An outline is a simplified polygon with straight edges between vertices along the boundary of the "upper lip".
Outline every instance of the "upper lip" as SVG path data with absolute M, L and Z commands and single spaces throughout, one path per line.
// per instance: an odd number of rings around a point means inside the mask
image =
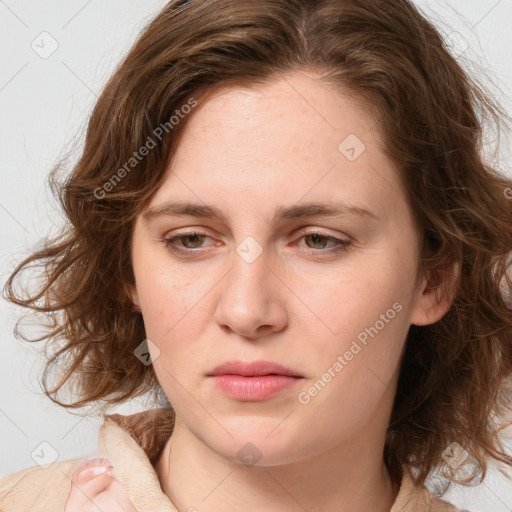
M 209 376 L 224 375 L 228 374 L 246 376 L 260 376 L 274 374 L 296 377 L 302 377 L 296 373 L 296 372 L 277 363 L 262 360 L 245 362 L 236 360 L 232 361 L 227 361 L 215 367 L 211 372 L 207 374 Z

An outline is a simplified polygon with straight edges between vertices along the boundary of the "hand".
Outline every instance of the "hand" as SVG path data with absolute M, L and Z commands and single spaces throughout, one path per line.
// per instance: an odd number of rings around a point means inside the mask
M 115 478 L 112 467 L 108 459 L 98 458 L 94 458 L 83 463 L 74 470 L 72 477 L 72 483 L 70 493 L 66 502 L 64 512 L 137 512 L 130 500 L 126 490 L 122 484 Z

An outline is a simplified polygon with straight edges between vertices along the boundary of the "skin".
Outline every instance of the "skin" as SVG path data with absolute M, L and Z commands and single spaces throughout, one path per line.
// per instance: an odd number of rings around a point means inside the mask
M 72 474 L 70 493 L 65 505 L 64 512 L 96 512 L 99 510 L 111 512 L 136 512 L 135 508 L 129 499 L 127 492 L 122 483 L 117 480 L 109 460 L 102 458 L 95 458 L 86 461 L 79 465 Z
M 449 299 L 437 300 L 426 276 L 417 284 L 419 233 L 395 168 L 382 151 L 374 119 L 357 102 L 322 82 L 315 73 L 294 73 L 254 89 L 232 88 L 220 90 L 193 111 L 166 177 L 149 204 L 149 209 L 172 199 L 216 206 L 228 217 L 227 221 L 195 216 L 160 216 L 146 222 L 141 215 L 135 222 L 132 241 L 132 259 L 136 283 L 130 291 L 136 309 L 142 312 L 156 375 L 177 416 L 175 429 L 155 466 L 162 488 L 180 511 L 218 512 L 228 510 L 266 511 L 389 512 L 397 493 L 383 462 L 383 447 L 397 382 L 400 358 L 409 326 L 435 323 L 449 310 Z M 217 365 L 230 359 L 277 361 L 303 377 L 293 388 L 260 402 L 239 401 L 223 395 L 206 375 Z M 379 221 L 353 215 L 294 219 L 272 224 L 268 220 L 276 207 L 332 200 L 359 204 L 377 214 Z M 307 405 L 298 401 L 299 392 L 309 389 L 366 328 L 372 326 L 397 302 L 402 308 Z M 337 148 L 349 134 L 355 134 L 367 147 L 355 161 L 348 160 Z M 250 235 L 263 251 L 249 264 L 235 250 Z M 173 253 L 162 239 L 191 232 L 193 227 L 207 236 L 174 240 L 189 256 Z M 236 455 L 248 442 L 255 446 L 261 458 L 251 467 Z M 345 252 L 328 252 L 335 245 L 329 237 L 352 241 Z M 323 234 L 319 239 L 304 232 L 307 227 Z

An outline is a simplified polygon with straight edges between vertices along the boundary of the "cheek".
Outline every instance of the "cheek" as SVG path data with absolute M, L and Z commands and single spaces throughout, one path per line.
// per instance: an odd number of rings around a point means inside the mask
M 180 320 L 186 316 L 200 299 L 200 292 L 192 284 L 192 280 L 186 280 L 180 275 L 167 271 L 153 270 L 149 266 L 142 270 L 137 277 L 137 289 L 141 301 L 142 311 L 146 327 L 146 331 L 151 330 L 153 335 L 160 338 L 175 325 L 179 325 Z
M 294 290 L 311 313 L 311 330 L 315 330 L 317 336 L 313 338 L 316 344 L 325 345 L 319 348 L 329 352 L 349 349 L 350 341 L 359 337 L 364 342 L 366 330 L 375 326 L 379 332 L 389 332 L 393 329 L 402 330 L 397 324 L 403 323 L 403 317 L 398 310 L 404 311 L 407 298 L 406 271 L 399 271 L 395 262 L 377 258 L 369 265 L 347 265 L 342 270 L 338 269 L 330 273 L 316 276 L 314 280 L 305 278 L 297 281 Z
M 176 385 L 170 375 L 174 376 L 182 381 L 191 375 L 195 375 L 193 368 L 197 363 L 198 345 L 208 316 L 204 308 L 208 306 L 206 294 L 209 288 L 202 280 L 194 280 L 170 271 L 152 271 L 149 265 L 138 274 L 138 290 L 147 338 L 157 347 L 154 351 L 159 356 L 152 359 L 159 381 L 167 383 L 162 387 L 169 389 Z
M 327 334 L 323 336 L 312 336 L 314 349 L 309 353 L 318 372 L 304 390 L 301 403 L 316 403 L 306 414 L 310 414 L 313 424 L 320 410 L 336 424 L 336 429 L 349 429 L 362 427 L 374 411 L 383 404 L 392 402 L 394 395 L 394 386 L 398 371 L 401 352 L 409 328 L 408 313 L 411 298 L 408 287 L 412 276 L 412 268 L 393 251 L 388 251 L 389 257 L 375 258 L 374 264 L 352 268 L 336 281 L 324 282 L 326 293 L 315 292 L 310 294 L 311 308 L 323 312 L 322 320 L 335 334 L 324 329 Z M 336 416 L 331 415 L 333 410 L 337 411 Z
M 298 398 L 302 412 L 305 416 L 304 424 L 310 423 L 312 427 L 319 428 L 318 419 L 322 418 L 329 424 L 325 426 L 325 435 L 333 437 L 324 441 L 334 442 L 340 437 L 348 437 L 385 417 L 394 400 L 396 380 L 398 376 L 400 356 L 407 331 L 407 323 L 401 315 L 405 310 L 396 302 L 383 310 L 388 323 L 382 320 L 370 322 L 361 321 L 360 314 L 353 323 L 360 322 L 360 328 L 344 331 L 341 325 L 336 341 L 324 350 L 317 347 L 308 354 L 311 360 L 315 360 L 316 373 L 302 390 Z M 345 318 L 349 321 L 347 314 Z

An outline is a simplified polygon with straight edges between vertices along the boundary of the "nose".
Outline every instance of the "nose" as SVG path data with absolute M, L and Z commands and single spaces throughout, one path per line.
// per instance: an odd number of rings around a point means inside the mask
M 214 317 L 215 322 L 226 332 L 233 332 L 245 338 L 254 339 L 281 331 L 286 327 L 288 320 L 288 314 L 285 302 L 286 298 L 285 294 L 286 288 L 277 276 L 277 272 L 270 267 L 266 251 L 264 251 L 251 263 L 238 254 L 234 254 L 233 267 L 222 281 L 223 286 L 220 292 L 221 296 L 216 309 Z

